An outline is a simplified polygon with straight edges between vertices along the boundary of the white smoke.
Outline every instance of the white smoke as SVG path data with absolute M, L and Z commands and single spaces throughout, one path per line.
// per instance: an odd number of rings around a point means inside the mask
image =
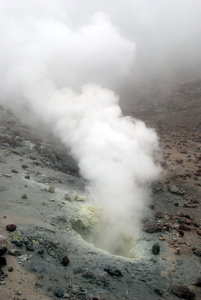
M 90 200 L 103 208 L 106 234 L 101 243 L 105 244 L 110 242 L 111 246 L 117 240 L 122 229 L 138 232 L 148 196 L 147 186 L 160 175 L 161 169 L 154 159 L 158 149 L 158 140 L 156 134 L 152 129 L 148 129 L 143 122 L 123 116 L 118 103 L 118 96 L 112 91 L 108 89 L 115 81 L 129 73 L 134 61 L 136 48 L 135 43 L 121 36 L 119 31 L 104 13 L 96 13 L 88 25 L 72 27 L 65 17 L 29 17 L 7 20 L 8 25 L 5 30 L 3 67 L 5 74 L 2 86 L 4 94 L 3 103 L 30 124 L 35 124 L 39 122 L 50 129 L 71 151 L 73 157 L 77 160 L 82 176 L 88 180 L 89 184 L 87 188 Z M 113 219 L 118 221 L 118 225 L 114 223 Z

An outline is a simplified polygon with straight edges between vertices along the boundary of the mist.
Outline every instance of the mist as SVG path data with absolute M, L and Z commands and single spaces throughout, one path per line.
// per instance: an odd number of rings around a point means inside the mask
M 149 128 L 142 122 L 123 115 L 119 103 L 119 98 L 116 92 L 118 85 L 128 77 L 135 81 L 141 76 L 154 75 L 175 66 L 179 67 L 191 62 L 200 62 L 200 25 L 198 17 L 201 6 L 197 1 L 164 1 L 162 6 L 161 1 L 153 1 L 151 6 L 148 1 L 95 1 L 97 3 L 76 1 L 44 1 L 15 1 L 3 2 L 2 41 L 1 71 L 3 75 L 1 82 L 1 103 L 10 109 L 26 123 L 32 126 L 42 125 L 60 139 L 78 163 L 81 175 L 89 182 L 86 191 L 88 200 L 102 209 L 101 226 L 105 233 L 95 232 L 97 245 L 112 252 L 121 243 L 122 231 L 134 235 L 140 232 L 141 222 L 146 212 L 146 207 L 149 200 L 149 185 L 160 176 L 162 171 L 157 158 L 160 151 L 157 135 L 153 129 Z

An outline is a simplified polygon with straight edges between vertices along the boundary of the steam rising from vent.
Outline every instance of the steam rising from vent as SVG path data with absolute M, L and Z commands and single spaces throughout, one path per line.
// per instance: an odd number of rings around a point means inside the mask
M 112 251 L 113 245 L 121 242 L 121 231 L 136 233 L 140 230 L 140 222 L 143 216 L 148 195 L 148 185 L 159 176 L 161 169 L 155 160 L 158 149 L 158 142 L 156 134 L 152 129 L 148 129 L 143 122 L 123 116 L 118 103 L 118 96 L 108 88 L 113 86 L 114 82 L 128 73 L 134 62 L 136 46 L 133 42 L 121 36 L 117 28 L 113 26 L 109 18 L 102 13 L 98 13 L 92 17 L 90 24 L 81 27 L 73 28 L 65 19 L 51 18 L 28 18 L 17 20 L 10 20 L 5 34 L 4 47 L 4 61 L 5 79 L 3 85 L 4 98 L 2 103 L 10 108 L 26 122 L 33 125 L 39 122 L 50 129 L 71 151 L 72 156 L 77 160 L 82 175 L 89 183 L 87 190 L 89 200 L 102 208 L 101 222 L 104 235 L 98 234 L 98 244 Z

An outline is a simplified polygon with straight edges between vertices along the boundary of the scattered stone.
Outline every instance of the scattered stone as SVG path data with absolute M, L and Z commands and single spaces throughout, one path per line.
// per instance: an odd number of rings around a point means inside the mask
M 196 286 L 201 287 L 201 277 L 198 277 L 195 283 L 193 284 Z
M 30 180 L 28 179 L 30 179 L 30 175 L 26 175 L 25 178 L 26 179 Z
M 161 236 L 158 237 L 159 240 L 164 241 L 167 239 L 163 238 L 165 237 L 161 235 Z
M 79 294 L 82 290 L 82 289 L 79 285 L 73 284 L 71 285 L 69 285 L 69 289 L 72 293 Z
M 8 252 L 8 254 L 15 256 L 20 256 L 22 254 L 20 250 L 16 249 L 9 249 Z
M 179 231 L 179 237 L 183 237 L 184 235 L 184 231 L 180 230 Z
M 159 243 L 156 242 L 152 247 L 152 252 L 155 256 L 156 255 L 160 253 L 160 247 Z
M 0 266 L 5 266 L 7 264 L 6 259 L 5 257 L 0 256 Z
M 193 252 L 193 254 L 199 257 L 201 257 L 201 250 L 199 249 L 195 249 Z
M 170 188 L 170 193 L 176 194 L 177 195 L 181 195 L 181 196 L 185 195 L 185 191 L 180 191 L 178 187 L 175 185 Z
M 87 270 L 83 273 L 82 277 L 89 279 L 95 279 L 96 278 L 92 271 L 88 270 Z
M 105 269 L 104 267 L 104 271 L 105 271 L 110 275 L 114 277 L 118 277 L 123 276 L 122 272 L 118 269 L 115 269 L 110 267 L 106 267 Z
M 28 198 L 26 194 L 24 194 L 20 197 L 23 199 L 27 199 Z
M 64 256 L 62 259 L 61 263 L 63 266 L 67 266 L 70 262 L 69 258 L 67 257 L 69 256 Z
M 49 191 L 51 193 L 55 193 L 55 187 L 53 186 L 49 186 L 48 192 Z
M 190 300 L 194 300 L 195 298 L 195 293 L 190 291 L 190 290 L 187 286 L 183 285 L 181 286 L 173 286 L 172 289 L 172 293 L 176 295 L 177 297 L 186 299 Z
M 13 224 L 10 224 L 6 226 L 6 228 L 8 231 L 12 231 L 11 232 L 16 230 L 17 226 Z
M 194 204 L 198 204 L 200 202 L 196 199 L 191 199 L 190 202 Z
M 86 199 L 86 197 L 82 195 L 77 194 L 76 192 L 72 190 L 73 191 L 71 191 L 68 193 L 64 195 L 64 199 L 72 202 L 75 201 L 84 202 Z
M 147 228 L 146 225 L 144 231 L 148 232 L 149 233 L 153 233 L 162 231 L 162 230 L 161 226 L 156 225 L 152 224 L 150 226 L 149 224 Z
M 28 167 L 28 165 L 27 164 L 23 164 L 21 167 L 24 169 L 27 169 Z
M 29 251 L 34 251 L 34 246 L 31 244 L 27 244 L 26 246 L 26 250 Z
M 161 296 L 165 293 L 161 290 L 157 288 L 156 287 L 154 291 L 157 295 Z
M 3 174 L 4 177 L 11 178 L 13 176 L 10 174 Z
M 7 250 L 7 243 L 6 239 L 5 239 L 0 236 L 0 256 L 2 256 Z
M 32 262 L 31 265 L 32 271 L 35 272 L 41 273 L 42 272 L 46 270 L 45 265 L 43 263 L 37 262 Z M 28 257 L 27 255 L 26 257 Z
M 12 154 L 13 152 L 14 154 L 22 156 L 21 152 L 17 150 L 12 150 Z
M 185 220 L 185 224 L 190 225 L 191 225 L 191 220 L 187 218 Z
M 165 231 L 169 231 L 170 230 L 170 226 L 169 225 L 165 225 L 164 228 Z
M 10 170 L 14 173 L 18 173 L 19 172 L 15 169 Z
M 69 300 L 71 296 L 69 295 L 71 294 L 65 293 L 63 297 L 64 298 L 69 298 Z
M 181 255 L 181 252 L 179 248 L 177 248 L 174 253 L 176 255 Z
M 84 202 L 86 199 L 87 198 L 83 195 L 81 195 L 77 194 L 76 201 L 80 202 Z
M 13 271 L 13 267 L 11 265 L 8 269 L 9 272 L 12 272 Z
M 28 260 L 29 256 L 26 254 L 24 255 L 22 255 L 18 257 L 20 262 L 24 262 Z
M 155 207 L 152 203 L 150 206 L 149 204 L 149 208 L 153 210 L 155 209 Z
M 163 213 L 161 211 L 157 211 L 155 214 L 155 217 L 158 218 L 163 218 Z
M 19 296 L 22 294 L 21 291 L 18 290 L 16 293 L 16 295 L 20 295 Z
M 54 292 L 54 295 L 59 298 L 62 298 L 64 295 L 64 291 L 62 289 L 58 288 L 56 288 Z
M 180 224 L 179 226 L 179 230 L 186 231 L 189 229 L 183 224 Z
M 54 182 L 62 183 L 62 182 L 61 178 L 52 176 L 48 176 L 43 174 L 39 174 L 36 179 L 36 181 L 42 183 L 46 183 L 48 184 Z
M 77 193 L 74 191 L 70 191 L 70 192 L 64 195 L 64 199 L 72 202 L 76 200 Z

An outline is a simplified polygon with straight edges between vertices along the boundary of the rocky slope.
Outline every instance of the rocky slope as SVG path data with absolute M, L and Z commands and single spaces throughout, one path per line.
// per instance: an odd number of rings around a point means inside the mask
M 201 117 L 201 80 L 184 84 L 154 83 L 139 91 L 130 89 L 130 93 L 121 92 L 126 102 L 121 104 L 124 113 L 144 120 L 147 125 L 156 128 L 160 139 L 162 152 L 161 163 L 164 168 L 164 175 L 159 182 L 153 183 L 150 204 L 150 217 L 144 220 L 144 229 L 135 249 L 135 259 L 112 255 L 105 251 L 97 248 L 85 241 L 85 235 L 93 227 L 95 209 L 84 197 L 85 180 L 80 177 L 78 167 L 59 142 L 41 134 L 20 123 L 10 112 L 1 107 L 0 145 L 1 149 L 0 160 L 0 194 L 1 198 L 0 217 L 0 231 L 1 292 L 3 299 L 28 300 L 61 298 L 74 299 L 115 299 L 152 300 L 159 299 L 201 299 L 200 259 L 201 255 L 201 213 L 200 209 L 201 181 Z

